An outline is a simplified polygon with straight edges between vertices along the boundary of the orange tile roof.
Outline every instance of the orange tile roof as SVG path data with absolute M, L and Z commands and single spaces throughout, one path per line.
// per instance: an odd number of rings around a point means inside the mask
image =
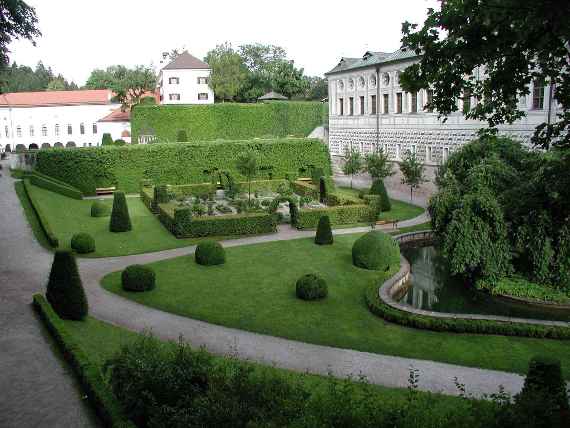
M 99 122 L 129 122 L 130 120 L 130 111 L 123 111 L 122 112 L 120 108 L 115 110 L 114 110 L 109 114 L 102 118 L 97 121 Z
M 20 92 L 16 93 L 6 93 L 0 95 L 0 106 L 23 107 L 55 106 L 62 105 L 98 105 L 111 104 L 112 91 L 105 89 L 99 90 L 85 90 L 63 91 Z

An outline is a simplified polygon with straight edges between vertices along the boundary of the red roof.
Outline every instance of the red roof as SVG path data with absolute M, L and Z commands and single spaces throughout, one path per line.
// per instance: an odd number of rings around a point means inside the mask
M 129 122 L 130 120 L 130 111 L 123 111 L 122 112 L 120 108 L 113 111 L 109 114 L 102 118 L 97 121 L 99 122 Z
M 67 105 L 102 105 L 111 103 L 112 91 L 105 89 L 99 90 L 85 90 L 63 91 L 20 92 L 16 93 L 6 93 L 0 95 L 0 106 L 25 107 L 50 106 Z

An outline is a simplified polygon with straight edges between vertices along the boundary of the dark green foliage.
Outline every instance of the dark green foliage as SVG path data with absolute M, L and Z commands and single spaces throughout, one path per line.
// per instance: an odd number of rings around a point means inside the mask
M 27 175 L 33 185 L 55 192 L 74 199 L 82 199 L 82 193 L 77 189 L 69 185 L 68 184 L 45 175 L 38 172 L 34 172 Z
M 352 259 L 355 266 L 371 270 L 387 271 L 392 264 L 399 262 L 400 254 L 399 245 L 391 236 L 379 231 L 371 231 L 362 236 L 353 244 L 352 251 Z
M 370 216 L 370 210 L 368 205 L 349 205 L 347 206 L 334 206 L 329 208 L 307 209 L 303 209 L 299 210 L 297 221 L 295 225 L 299 229 L 309 229 L 316 228 L 321 217 L 325 215 L 329 217 L 331 225 L 337 225 L 361 223 L 368 223 Z
M 489 320 L 481 320 L 454 318 L 443 318 L 425 315 L 420 315 L 401 310 L 388 305 L 379 298 L 378 289 L 383 284 L 372 284 L 366 291 L 365 296 L 367 305 L 371 312 L 389 322 L 396 323 L 408 327 L 443 332 L 486 334 L 496 334 L 508 336 L 516 336 L 565 340 L 570 340 L 570 328 L 561 326 L 539 325 L 534 325 L 512 322 L 501 322 Z
M 29 199 L 31 205 L 36 214 L 37 217 L 48 242 L 52 247 L 57 248 L 59 245 L 59 240 L 55 233 L 52 229 L 48 221 L 48 219 L 43 212 L 40 206 L 36 201 L 34 197 L 35 187 L 31 184 L 29 179 L 26 178 L 23 180 L 24 184 L 24 188 L 25 192 Z
M 177 132 L 176 141 L 179 142 L 185 142 L 189 141 L 186 130 L 180 130 Z
M 367 195 L 368 202 L 370 215 L 369 221 L 374 228 L 382 211 L 382 198 L 378 195 Z
M 115 140 L 113 144 L 116 146 L 122 146 L 126 145 L 126 141 L 122 139 L 119 139 Z
M 130 231 L 132 227 L 125 195 L 123 192 L 117 191 L 114 193 L 113 206 L 111 214 L 109 230 L 112 232 L 123 232 Z
M 206 240 L 200 242 L 197 246 L 195 252 L 195 260 L 198 264 L 207 266 L 225 264 L 225 250 L 219 242 L 210 240 Z
M 326 178 L 321 176 L 319 180 L 319 200 L 322 204 L 323 203 L 328 200 L 327 196 L 328 196 Z
M 317 186 L 320 182 L 321 177 L 325 176 L 324 170 L 321 168 L 315 167 L 311 169 L 311 181 L 313 185 Z
M 299 299 L 306 300 L 317 300 L 325 298 L 328 294 L 328 288 L 325 280 L 322 278 L 314 274 L 305 274 L 297 280 L 296 285 L 296 295 Z
M 154 202 L 158 204 L 165 203 L 169 202 L 168 187 L 167 185 L 158 185 L 154 187 Z
M 142 105 L 156 105 L 156 98 L 153 96 L 145 96 L 141 98 L 140 99 L 139 104 Z
M 330 219 L 327 215 L 323 215 L 319 220 L 315 238 L 315 243 L 319 245 L 333 245 L 333 236 L 330 223 Z
M 90 253 L 95 251 L 95 241 L 92 236 L 87 233 L 78 233 L 73 235 L 70 247 L 78 253 L 81 254 L 85 254 Z
M 56 344 L 64 357 L 70 364 L 80 383 L 86 396 L 94 407 L 97 414 L 107 427 L 135 428 L 131 421 L 126 417 L 120 404 L 117 400 L 102 374 L 100 365 L 93 362 L 92 358 L 84 352 L 75 336 L 68 331 L 64 322 L 54 311 L 41 294 L 34 294 L 33 299 L 34 307 L 54 339 Z
M 384 213 L 391 210 L 391 202 L 386 189 L 384 183 L 382 179 L 377 179 L 373 181 L 373 182 L 369 192 L 370 195 L 376 195 L 380 196 L 381 200 L 381 209 Z
M 215 169 L 228 172 L 237 181 L 245 181 L 245 177 L 241 176 L 236 169 L 235 162 L 238 155 L 246 151 L 254 151 L 261 167 L 271 166 L 271 174 L 273 179 L 284 178 L 290 171 L 316 164 L 330 174 L 330 161 L 327 147 L 318 140 L 298 139 L 234 141 L 170 144 L 134 144 L 121 147 L 112 147 L 84 148 L 80 150 L 46 150 L 37 152 L 36 170 L 79 188 L 85 195 L 94 195 L 97 187 L 115 186 L 128 193 L 139 192 L 141 178 L 150 179 L 154 183 L 168 183 L 169 185 L 211 183 L 211 171 Z
M 181 130 L 185 130 L 191 141 L 201 141 L 221 139 L 242 139 L 291 136 L 306 137 L 316 127 L 321 125 L 323 120 L 323 112 L 328 109 L 327 103 L 307 102 L 290 102 L 281 102 L 250 104 L 223 103 L 210 105 L 176 106 L 139 106 L 131 113 L 132 141 L 138 141 L 138 137 L 151 128 L 160 141 L 177 141 L 177 133 Z
M 92 203 L 90 214 L 91 212 L 91 217 L 104 217 L 109 216 L 111 211 L 109 206 L 103 201 L 99 200 L 97 200 Z
M 88 311 L 88 305 L 74 256 L 71 252 L 59 250 L 55 252 L 53 263 L 51 269 L 47 286 L 46 297 L 56 313 L 63 319 L 80 320 L 84 319 L 87 315 Z
M 110 134 L 108 133 L 104 133 L 102 137 L 102 141 L 101 145 L 104 146 L 112 146 L 113 144 L 113 140 Z
M 124 269 L 121 275 L 121 282 L 123 290 L 139 292 L 151 290 L 155 288 L 155 272 L 151 267 L 135 264 L 136 265 L 131 265 Z

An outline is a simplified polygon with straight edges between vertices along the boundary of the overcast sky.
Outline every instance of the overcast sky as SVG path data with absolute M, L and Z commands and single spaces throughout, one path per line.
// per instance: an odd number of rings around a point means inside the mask
M 235 48 L 241 44 L 257 42 L 282 46 L 298 67 L 303 67 L 307 75 L 321 75 L 333 67 L 342 56 L 352 57 L 361 56 L 366 50 L 393 51 L 400 47 L 401 23 L 405 21 L 423 23 L 428 7 L 438 7 L 436 0 L 386 0 L 341 2 L 314 0 L 290 0 L 286 1 L 260 0 L 233 1 L 209 0 L 193 1 L 187 0 L 25 0 L 36 9 L 42 34 L 35 47 L 27 41 L 17 41 L 11 45 L 11 59 L 19 64 L 34 65 L 40 60 L 79 85 L 83 84 L 93 69 L 118 64 L 133 66 L 137 64 L 158 64 L 161 52 L 178 47 L 186 47 L 190 53 L 202 59 L 210 49 L 225 41 L 230 41 Z

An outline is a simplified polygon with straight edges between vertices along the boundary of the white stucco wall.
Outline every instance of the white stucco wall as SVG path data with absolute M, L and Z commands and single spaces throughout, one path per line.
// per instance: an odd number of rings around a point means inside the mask
M 113 140 L 122 139 L 127 143 L 131 143 L 131 131 L 130 122 L 99 122 L 99 127 L 101 136 L 102 138 L 103 133 L 109 133 Z M 122 135 L 126 130 L 129 136 L 127 137 Z
M 162 69 L 159 81 L 161 99 L 161 104 L 210 104 L 214 103 L 214 93 L 207 83 L 203 84 L 198 84 L 198 77 L 204 77 L 209 79 L 210 73 L 210 69 L 204 69 L 186 70 L 180 69 L 176 70 Z M 208 94 L 208 100 L 199 100 L 197 96 L 201 93 Z M 180 100 L 170 100 L 170 94 L 180 94 Z M 177 77 L 180 83 L 168 83 L 171 77 Z
M 48 107 L 0 107 L 0 149 L 4 150 L 8 143 L 13 151 L 18 144 L 23 144 L 27 149 L 33 142 L 41 148 L 42 144 L 46 143 L 53 147 L 55 143 L 60 143 L 64 146 L 70 142 L 74 142 L 77 147 L 98 146 L 101 142 L 103 131 L 99 120 L 121 106 L 118 104 L 107 104 L 103 105 L 56 106 Z M 80 132 L 80 124 L 84 124 L 84 134 Z M 71 134 L 68 133 L 68 125 L 71 125 Z M 59 133 L 56 133 L 56 125 L 59 125 Z M 33 137 L 30 133 L 30 127 L 33 127 Z M 41 131 L 45 125 L 45 135 Z M 96 123 L 96 133 L 93 127 Z

